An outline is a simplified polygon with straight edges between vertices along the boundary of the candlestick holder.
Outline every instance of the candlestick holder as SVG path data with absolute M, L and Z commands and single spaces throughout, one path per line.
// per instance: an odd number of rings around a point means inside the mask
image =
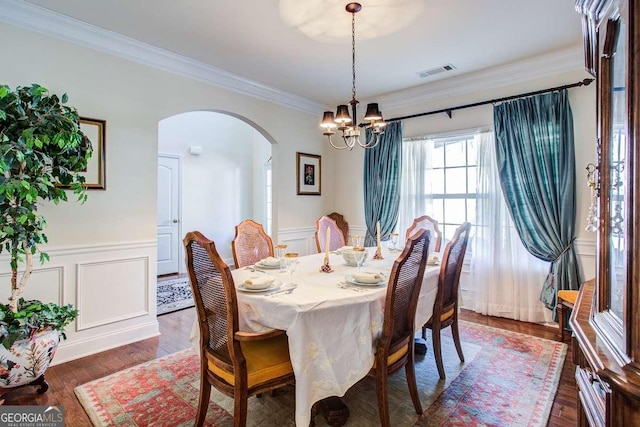
M 330 273 L 334 271 L 330 265 L 329 262 L 329 257 L 326 255 L 325 254 L 323 265 L 321 266 L 319 271 L 321 272 Z
M 374 254 L 373 259 L 384 259 L 383 255 L 382 254 L 381 247 L 379 246 L 378 245 Z

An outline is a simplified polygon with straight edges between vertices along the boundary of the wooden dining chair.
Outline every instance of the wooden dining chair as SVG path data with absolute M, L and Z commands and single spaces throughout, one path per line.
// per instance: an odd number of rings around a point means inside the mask
M 388 404 L 388 394 L 387 379 L 392 374 L 404 366 L 410 395 L 417 414 L 422 414 L 422 408 L 416 384 L 414 364 L 414 342 L 416 309 L 428 256 L 429 238 L 429 231 L 422 229 L 409 238 L 402 253 L 396 260 L 390 274 L 384 308 L 384 316 L 382 334 L 376 345 L 374 366 L 368 375 L 376 377 L 376 387 L 379 413 L 381 425 L 386 427 L 391 425 Z
M 349 229 L 348 224 L 341 213 L 333 212 L 331 214 L 327 215 L 327 216 L 335 221 L 337 226 L 341 231 L 345 242 L 348 242 Z
M 183 240 L 186 254 L 186 263 L 192 288 L 197 314 L 200 336 L 200 387 L 199 400 L 195 425 L 203 426 L 206 416 L 212 387 L 234 399 L 234 427 L 246 426 L 248 397 L 294 383 L 294 376 L 289 354 L 286 332 L 277 330 L 265 333 L 247 333 L 239 331 L 238 306 L 234 282 L 229 268 L 219 255 L 213 242 L 198 232 L 189 232 Z
M 558 320 L 560 335 L 560 341 L 564 342 L 565 338 L 565 331 L 567 326 L 567 322 L 568 316 L 572 311 L 578 296 L 579 292 L 578 290 L 560 290 L 557 294 L 557 303 L 556 307 L 558 315 Z
M 445 373 L 442 360 L 441 341 L 441 330 L 450 325 L 454 342 L 460 361 L 464 363 L 464 357 L 460 340 L 458 324 L 458 293 L 460 276 L 470 232 L 471 224 L 466 222 L 457 228 L 451 241 L 446 245 L 442 260 L 438 281 L 438 286 L 432 316 L 422 328 L 422 337 L 426 340 L 426 328 L 432 329 L 432 339 L 436 363 L 440 378 L 445 379 Z
M 316 222 L 316 230 L 315 237 L 318 253 L 325 252 L 326 244 L 326 233 L 327 229 L 331 230 L 330 236 L 329 249 L 331 251 L 336 250 L 346 245 L 346 241 L 342 232 L 335 220 L 326 216 L 321 216 Z
M 414 219 L 412 224 L 406 231 L 405 239 L 407 239 L 419 228 L 423 228 L 431 232 L 431 241 L 429 251 L 431 253 L 436 252 L 440 252 L 441 248 L 442 240 L 442 234 L 438 226 L 438 221 L 427 215 L 424 215 Z
M 274 256 L 274 249 L 272 240 L 265 232 L 261 224 L 249 219 L 243 221 L 235 227 L 235 236 L 231 243 L 232 247 L 232 252 L 236 269 L 249 265 L 252 265 L 261 260 L 270 256 Z

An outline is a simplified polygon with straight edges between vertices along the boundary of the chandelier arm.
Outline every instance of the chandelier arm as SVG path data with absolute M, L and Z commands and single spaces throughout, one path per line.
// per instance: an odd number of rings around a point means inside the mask
M 342 138 L 345 145 L 345 146 L 349 148 L 349 150 L 352 150 L 355 145 L 356 141 L 359 143 L 359 141 L 358 137 L 350 136 L 345 136 L 345 134 L 343 131 Z
M 335 145 L 332 139 L 332 135 L 328 135 L 328 140 L 330 144 L 334 149 L 341 150 L 350 149 L 350 151 L 353 147 L 348 145 L 346 142 L 347 141 L 342 141 L 346 143 L 345 144 L 344 146 L 339 146 Z M 341 138 L 344 140 L 344 137 Z
M 371 134 L 371 138 L 367 139 L 365 144 L 362 144 L 360 140 L 357 141 L 359 145 L 363 148 L 373 148 L 379 144 L 381 134 L 376 134 L 374 135 L 372 131 Z

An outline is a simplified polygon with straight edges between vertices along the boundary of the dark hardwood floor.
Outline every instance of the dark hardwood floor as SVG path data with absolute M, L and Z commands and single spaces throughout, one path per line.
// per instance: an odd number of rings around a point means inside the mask
M 72 391 L 77 386 L 127 368 L 186 348 L 191 345 L 188 338 L 195 316 L 195 309 L 191 308 L 159 316 L 161 336 L 120 347 L 49 368 L 46 374 L 50 387 L 49 391 L 43 395 L 36 394 L 33 387 L 19 388 L 5 395 L 5 405 L 59 405 L 64 406 L 66 425 L 76 427 L 91 426 L 89 419 Z M 575 367 L 571 359 L 571 348 L 569 348 L 565 361 L 559 386 L 552 408 L 548 426 L 575 426 L 577 417 L 576 410 L 577 395 L 574 374 Z M 557 330 L 549 327 L 499 318 L 485 316 L 463 310 L 461 316 L 464 320 L 553 340 L 557 338 Z

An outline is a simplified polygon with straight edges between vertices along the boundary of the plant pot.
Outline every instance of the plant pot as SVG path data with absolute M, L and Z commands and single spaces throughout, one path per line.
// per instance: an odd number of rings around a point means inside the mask
M 38 392 L 42 394 L 47 391 L 48 385 L 44 379 L 44 373 L 49 366 L 55 354 L 59 341 L 59 333 L 54 330 L 46 330 L 36 334 L 32 339 L 25 339 L 14 342 L 12 346 L 8 349 L 0 344 L 0 388 L 13 388 L 25 385 L 40 385 Z

